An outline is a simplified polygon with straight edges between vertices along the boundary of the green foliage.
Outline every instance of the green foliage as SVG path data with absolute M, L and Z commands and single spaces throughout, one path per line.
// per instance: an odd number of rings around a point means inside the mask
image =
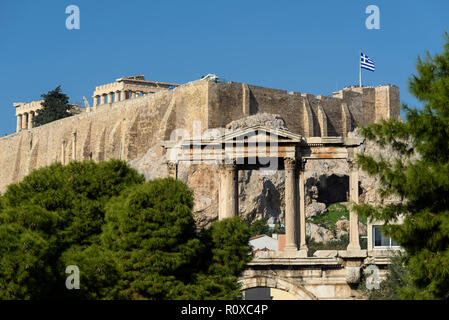
M 56 120 L 71 116 L 70 112 L 72 108 L 69 104 L 69 99 L 67 95 L 61 92 L 61 86 L 58 87 L 50 91 L 46 94 L 41 95 L 44 101 L 42 103 L 42 108 L 37 115 L 33 119 L 33 126 L 37 127 Z
M 315 242 L 315 240 L 309 236 L 306 237 L 306 241 L 308 249 L 308 256 L 313 256 L 314 252 L 318 250 L 346 250 L 349 243 L 349 235 L 342 235 L 339 240 L 334 240 L 326 242 Z M 359 237 L 360 246 L 362 250 L 367 248 L 367 239 L 363 237 Z
M 251 258 L 251 249 L 248 243 L 250 235 L 248 226 L 239 218 L 228 219 L 214 222 L 210 229 L 197 232 L 192 214 L 193 195 L 184 183 L 173 179 L 156 179 L 144 184 L 144 178 L 121 161 L 113 160 L 97 164 L 93 162 L 73 162 L 66 166 L 57 164 L 35 171 L 18 184 L 9 186 L 7 191 L 0 199 L 0 299 L 44 299 L 48 298 L 69 299 L 239 299 L 240 295 L 237 278 Z M 70 265 L 77 265 L 80 271 L 80 290 L 67 290 L 65 286 L 65 268 Z
M 280 223 L 276 223 L 274 226 L 273 230 L 272 231 L 272 235 L 273 233 L 280 234 L 285 234 L 285 229 Z
M 349 210 L 343 205 L 339 203 L 331 204 L 326 210 L 319 214 L 309 219 L 310 222 L 317 224 L 330 230 L 336 230 L 336 224 L 338 221 L 343 219 L 343 217 L 349 220 Z
M 261 219 L 260 219 L 250 223 L 250 232 L 251 236 L 261 235 L 263 234 L 267 235 L 271 237 L 273 233 L 273 232 L 270 228 L 265 220 Z
M 21 182 L 9 186 L 5 194 L 1 196 L 0 225 L 0 299 L 37 299 L 53 297 L 59 297 L 69 291 L 64 288 L 65 268 L 58 267 L 60 257 L 73 246 L 87 247 L 98 239 L 105 214 L 105 205 L 108 199 L 117 195 L 129 185 L 143 182 L 144 178 L 121 161 L 114 160 L 97 164 L 90 162 L 73 162 L 66 166 L 56 164 L 34 171 Z
M 399 288 L 399 297 L 407 299 L 447 299 L 449 290 L 449 136 L 449 36 L 446 32 L 443 53 L 432 57 L 428 52 L 425 59 L 418 58 L 417 73 L 408 80 L 411 93 L 424 104 L 423 109 L 413 109 L 403 105 L 406 121 L 389 120 L 363 128 L 362 133 L 368 139 L 374 141 L 380 146 L 389 146 L 397 153 L 398 158 L 391 155 L 375 158 L 365 155 L 358 155 L 358 164 L 368 173 L 379 177 L 381 184 L 380 196 L 385 197 L 395 195 L 405 200 L 400 204 L 388 204 L 380 206 L 361 205 L 357 206 L 358 213 L 363 217 L 385 221 L 385 233 L 397 241 L 407 250 L 406 266 L 408 273 L 405 286 Z M 405 217 L 403 225 L 394 225 L 400 216 Z

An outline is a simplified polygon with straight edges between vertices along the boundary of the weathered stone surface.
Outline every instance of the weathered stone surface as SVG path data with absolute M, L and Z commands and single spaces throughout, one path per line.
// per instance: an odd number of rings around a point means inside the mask
M 307 218 L 311 218 L 321 213 L 326 209 L 326 205 L 323 203 L 317 202 L 316 200 L 312 200 L 312 201 L 310 204 L 306 205 L 306 216 Z
M 360 282 L 360 267 L 346 267 L 346 281 L 350 284 L 355 284 Z
M 367 250 L 338 250 L 338 256 L 344 258 L 359 258 L 363 257 L 363 258 L 367 257 Z
M 275 129 L 287 129 L 285 121 L 281 116 L 277 114 L 265 113 L 261 113 L 254 115 L 250 116 L 237 120 L 233 121 L 226 125 L 226 129 L 234 131 L 243 128 L 259 125 L 261 125 Z
M 306 223 L 306 235 L 310 237 L 316 242 L 327 242 L 335 239 L 333 233 L 329 230 L 312 223 Z
M 318 250 L 313 253 L 314 258 L 315 257 L 324 258 L 334 257 L 337 257 L 338 253 L 338 251 L 336 250 Z

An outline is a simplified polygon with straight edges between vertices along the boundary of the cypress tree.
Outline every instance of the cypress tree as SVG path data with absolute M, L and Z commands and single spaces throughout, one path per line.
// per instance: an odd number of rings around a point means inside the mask
M 33 126 L 36 127 L 57 120 L 73 115 L 70 112 L 72 107 L 69 103 L 69 97 L 65 94 L 61 92 L 61 86 L 59 86 L 45 94 L 40 95 L 44 100 L 42 103 L 42 108 L 37 115 L 33 119 Z

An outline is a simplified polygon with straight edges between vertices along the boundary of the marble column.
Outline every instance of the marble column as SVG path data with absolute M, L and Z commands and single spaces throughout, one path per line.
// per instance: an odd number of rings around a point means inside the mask
M 22 130 L 27 129 L 28 121 L 28 113 L 24 113 L 23 115 L 22 122 Z
M 103 94 L 101 95 L 100 96 L 100 105 L 104 105 L 105 103 L 105 96 L 107 95 Z
M 285 182 L 285 250 L 298 250 L 297 237 L 297 218 L 296 205 L 295 170 L 296 172 L 295 163 L 295 159 L 289 158 L 284 158 Z
M 108 95 L 108 104 L 111 104 L 113 101 L 113 92 L 109 92 Z
M 16 132 L 18 132 L 22 130 L 22 114 L 18 114 L 17 117 L 17 125 Z
M 98 104 L 98 96 L 93 96 L 93 105 L 91 106 L 96 107 Z
M 124 90 L 122 90 L 121 93 L 120 101 L 122 101 L 126 99 L 126 91 Z
M 236 163 L 226 164 L 222 165 L 220 172 L 220 178 L 219 201 L 219 220 L 230 218 L 234 217 L 238 215 L 238 173 Z
M 299 167 L 298 187 L 299 191 L 299 236 L 300 250 L 304 250 L 307 252 L 308 248 L 306 244 L 306 222 L 305 199 L 305 170 L 306 160 L 301 160 Z
M 32 110 L 28 115 L 28 129 L 34 128 L 33 127 L 33 121 L 34 113 Z
M 114 102 L 119 102 L 120 101 L 119 97 L 120 99 L 120 91 L 116 91 L 115 94 L 114 98 Z
M 353 159 L 348 160 L 349 168 L 349 194 L 350 200 L 353 205 L 359 203 L 359 198 L 358 181 L 359 183 L 358 174 L 358 169 Z M 350 221 L 349 240 L 349 244 L 346 250 L 360 250 L 361 248 L 359 242 L 359 238 L 358 215 L 352 208 L 350 211 Z

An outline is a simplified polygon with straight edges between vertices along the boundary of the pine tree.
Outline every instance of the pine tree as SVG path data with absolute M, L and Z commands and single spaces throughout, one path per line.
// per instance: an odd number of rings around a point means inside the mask
M 33 126 L 36 127 L 57 120 L 67 117 L 71 116 L 72 107 L 69 103 L 69 99 L 67 95 L 61 92 L 61 86 L 58 87 L 50 91 L 46 94 L 41 95 L 44 101 L 42 103 L 42 109 L 38 113 L 33 119 Z
M 381 184 L 380 195 L 385 199 L 394 194 L 403 200 L 399 203 L 393 203 L 375 206 L 365 204 L 355 207 L 359 214 L 364 217 L 385 221 L 385 233 L 400 243 L 406 251 L 406 284 L 396 290 L 401 299 L 449 299 L 449 293 L 449 35 L 445 32 L 445 43 L 443 53 L 432 56 L 427 51 L 425 59 L 418 57 L 416 68 L 418 73 L 409 78 L 409 90 L 423 105 L 422 109 L 412 108 L 402 105 L 405 116 L 405 122 L 393 119 L 370 125 L 360 131 L 366 138 L 373 141 L 381 148 L 389 148 L 395 152 L 373 157 L 366 155 L 359 155 L 357 161 L 360 166 L 371 175 L 379 177 Z M 399 225 L 395 224 L 401 215 L 405 220 Z

